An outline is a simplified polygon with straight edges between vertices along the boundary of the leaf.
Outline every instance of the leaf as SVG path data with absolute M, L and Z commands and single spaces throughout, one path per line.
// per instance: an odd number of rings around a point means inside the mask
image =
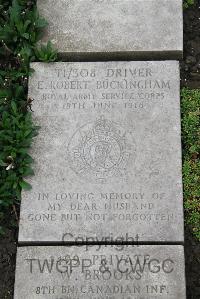
M 25 177 L 26 176 L 30 176 L 34 175 L 34 173 L 33 169 L 29 168 L 28 168 L 24 171 L 23 176 Z
M 29 38 L 29 34 L 28 33 L 24 33 L 23 35 L 22 33 L 22 37 L 23 37 L 28 40 Z
M 0 166 L 5 167 L 7 166 L 6 162 L 5 164 L 1 159 L 0 162 Z
M 36 28 L 43 28 L 47 26 L 48 24 L 48 23 L 45 19 L 41 18 L 38 18 L 35 23 Z
M 24 29 L 26 32 L 28 27 L 31 23 L 31 19 L 30 21 L 29 19 L 25 21 L 24 25 Z
M 21 11 L 21 7 L 19 5 L 17 0 L 13 0 L 12 6 L 9 8 L 10 16 L 10 21 L 13 23 L 17 22 L 18 18 L 19 19 Z
M 5 230 L 1 225 L 0 227 L 0 236 L 6 235 L 5 234 Z
M 23 180 L 20 182 L 19 183 L 20 187 L 24 190 L 30 190 L 32 187 L 29 183 Z
M 17 111 L 17 107 L 15 102 L 13 101 L 11 101 L 11 106 L 12 110 L 16 115 Z

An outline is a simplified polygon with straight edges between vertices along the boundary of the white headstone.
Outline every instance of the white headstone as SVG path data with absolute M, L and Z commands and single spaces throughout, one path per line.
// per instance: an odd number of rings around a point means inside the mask
M 44 42 L 51 40 L 60 53 L 68 59 L 87 59 L 92 58 L 115 59 L 128 59 L 135 58 L 140 59 L 147 58 L 163 59 L 167 58 L 176 59 L 182 57 L 183 49 L 183 29 L 182 0 L 58 0 L 38 0 L 37 5 L 40 13 L 49 23 L 43 39 Z
M 58 63 L 49 64 L 33 63 L 31 67 L 36 70 L 29 83 L 29 97 L 33 98 L 33 110 L 34 122 L 41 127 L 35 140 L 31 154 L 35 160 L 35 175 L 28 180 L 32 186 L 32 191 L 22 192 L 21 217 L 19 235 L 19 242 L 74 242 L 78 240 L 100 242 L 131 241 L 156 242 L 183 242 L 182 174 L 179 87 L 179 64 L 174 61 L 157 62 L 114 62 Z
M 131 246 L 118 247 L 104 246 L 94 246 L 89 248 L 83 247 L 63 247 L 65 246 L 39 247 L 34 247 L 28 247 L 18 248 L 14 299 L 36 299 L 41 298 L 50 299 L 97 299 L 139 299 L 143 298 L 154 299 L 186 299 L 185 290 L 185 278 L 183 246 L 142 246 L 134 248 Z

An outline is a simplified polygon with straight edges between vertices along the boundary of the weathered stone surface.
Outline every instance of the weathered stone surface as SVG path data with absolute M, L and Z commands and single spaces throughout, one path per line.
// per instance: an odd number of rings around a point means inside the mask
M 74 299 L 78 298 L 85 299 L 105 299 L 109 298 L 118 299 L 185 299 L 185 278 L 183 246 L 141 246 L 135 248 L 131 246 L 118 247 L 104 246 L 94 246 L 89 248 L 81 247 L 30 247 L 18 248 L 15 288 L 15 294 L 14 299 L 36 299 L 40 298 L 57 299 Z
M 37 3 L 40 14 L 46 18 L 49 23 L 43 41 L 51 40 L 61 54 L 69 58 L 77 59 L 101 57 L 105 59 L 124 58 L 135 58 L 139 59 L 156 57 L 165 58 L 178 58 L 182 57 L 183 47 L 182 0 L 81 0 L 38 0 Z
M 31 191 L 22 192 L 22 200 L 19 242 L 54 242 L 93 241 L 102 242 L 127 241 L 166 242 L 183 242 L 182 180 L 181 169 L 181 149 L 179 93 L 179 64 L 173 60 L 164 62 L 122 62 L 58 63 L 48 64 L 35 63 L 31 65 L 35 72 L 29 83 L 29 96 L 34 98 L 32 110 L 35 121 L 41 128 L 33 146 L 32 156 L 35 160 L 35 175 L 28 180 L 33 186 Z

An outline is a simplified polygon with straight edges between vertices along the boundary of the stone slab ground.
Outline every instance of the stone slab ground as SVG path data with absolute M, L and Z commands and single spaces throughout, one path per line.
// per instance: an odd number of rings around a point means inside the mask
M 41 126 L 38 136 L 35 140 L 31 154 L 35 160 L 35 176 L 29 179 L 33 189 L 22 193 L 21 217 L 19 235 L 19 243 L 33 242 L 54 243 L 82 241 L 99 242 L 131 241 L 150 242 L 183 242 L 183 222 L 181 154 L 180 107 L 179 89 L 180 91 L 179 64 L 175 61 L 157 62 L 107 62 L 32 64 L 35 72 L 29 83 L 29 97 L 33 98 L 33 115 L 35 123 Z
M 152 58 L 159 59 L 177 59 L 182 57 L 183 49 L 183 27 L 182 4 L 182 0 L 58 0 L 38 0 L 37 5 L 40 13 L 50 23 L 43 38 L 44 42 L 51 40 L 62 57 L 69 59 L 104 59 L 109 60 L 114 58 L 119 60 Z
M 136 299 L 146 298 L 151 299 L 186 299 L 185 290 L 185 275 L 183 246 L 141 246 L 137 247 L 129 246 L 106 246 L 77 247 L 67 247 L 63 246 L 47 247 L 26 247 L 18 248 L 16 272 L 15 293 L 14 299 L 32 299 L 57 298 L 61 299 L 70 298 L 93 299 L 95 298 Z

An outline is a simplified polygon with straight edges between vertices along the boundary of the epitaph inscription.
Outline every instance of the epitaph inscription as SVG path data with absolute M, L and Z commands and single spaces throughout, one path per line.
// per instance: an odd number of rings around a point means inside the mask
M 182 246 L 140 246 L 136 248 L 129 246 L 115 248 L 103 245 L 100 250 L 95 246 L 91 246 L 88 251 L 84 246 L 80 247 L 30 247 L 18 248 L 14 299 L 34 299 L 38 298 L 59 299 L 165 299 L 185 299 L 184 255 Z
M 165 62 L 115 62 L 59 63 L 49 64 L 33 63 L 35 72 L 29 83 L 29 96 L 34 99 L 32 108 L 34 120 L 40 127 L 39 134 L 35 139 L 33 149 L 31 153 L 34 158 L 35 176 L 28 179 L 32 186 L 32 190 L 22 194 L 21 218 L 20 225 L 19 242 L 73 242 L 77 240 L 101 242 L 125 241 L 132 242 L 138 239 L 142 241 L 183 241 L 182 181 L 181 176 L 181 149 L 180 126 L 179 80 L 178 63 L 173 61 Z

